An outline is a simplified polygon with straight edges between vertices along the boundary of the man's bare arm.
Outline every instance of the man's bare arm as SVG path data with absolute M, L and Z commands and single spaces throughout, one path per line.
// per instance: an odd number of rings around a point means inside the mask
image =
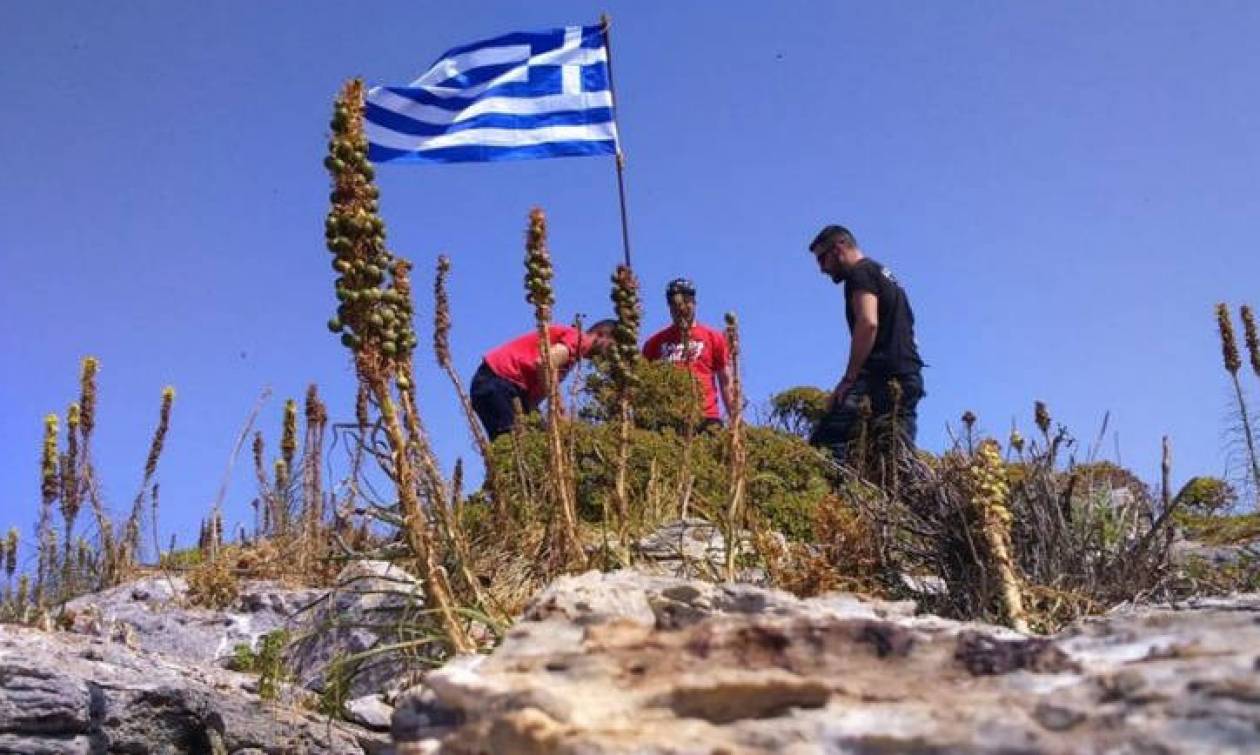
M 559 371 L 568 365 L 571 355 L 569 348 L 563 344 L 554 344 L 550 346 L 549 353 L 552 368 Z
M 854 316 L 854 322 L 848 363 L 844 375 L 833 391 L 831 400 L 837 404 L 842 401 L 845 395 L 855 382 L 873 348 L 878 328 L 878 300 L 874 293 L 858 290 L 851 303 Z

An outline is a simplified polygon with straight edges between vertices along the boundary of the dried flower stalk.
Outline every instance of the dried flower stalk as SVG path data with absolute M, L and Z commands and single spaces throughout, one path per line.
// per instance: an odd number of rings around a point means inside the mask
M 1010 625 L 1019 631 L 1028 632 L 1028 623 L 1022 600 L 1021 588 L 1012 555 L 1011 532 L 1012 514 L 1007 505 L 1007 485 L 1004 466 L 998 444 L 990 438 L 980 444 L 969 471 L 973 488 L 972 502 L 977 514 L 983 540 L 986 544 L 988 554 L 998 578 L 1003 605 Z
M 394 481 L 397 487 L 404 536 L 419 564 L 421 575 L 447 638 L 458 653 L 474 649 L 456 613 L 445 571 L 439 569 L 432 530 L 417 497 L 417 476 L 408 440 L 390 387 L 395 384 L 407 409 L 411 376 L 399 373 L 399 364 L 410 365 L 410 355 L 418 340 L 411 328 L 411 298 L 397 287 L 399 266 L 385 247 L 385 224 L 377 213 L 379 191 L 373 183 L 375 172 L 367 156 L 367 141 L 363 126 L 364 90 L 362 81 L 354 78 L 343 87 L 334 107 L 328 156 L 324 161 L 333 181 L 332 204 L 325 226 L 328 248 L 334 255 L 333 267 L 339 275 L 335 285 L 339 313 L 327 325 L 352 353 L 358 379 L 376 401 L 390 450 Z M 394 271 L 394 286 L 383 286 L 387 272 Z
M 553 505 L 560 510 L 561 524 L 560 542 L 554 554 L 563 562 L 585 564 L 585 554 L 578 536 L 573 480 L 567 469 L 566 457 L 560 429 L 560 422 L 563 409 L 556 371 L 551 361 L 549 330 L 554 302 L 552 284 L 553 270 L 547 245 L 547 232 L 545 215 L 540 208 L 534 208 L 530 213 L 526 236 L 525 283 L 527 301 L 534 306 L 536 325 L 539 336 L 539 358 L 548 405 L 547 426 L 549 473 Z
M 725 543 L 725 578 L 733 582 L 736 578 L 735 564 L 747 478 L 747 464 L 742 413 L 743 396 L 740 368 L 740 343 L 737 317 L 732 311 L 725 314 L 725 331 L 728 348 L 731 373 L 730 390 L 732 404 L 730 408 L 730 445 L 731 455 L 730 482 L 727 505 Z

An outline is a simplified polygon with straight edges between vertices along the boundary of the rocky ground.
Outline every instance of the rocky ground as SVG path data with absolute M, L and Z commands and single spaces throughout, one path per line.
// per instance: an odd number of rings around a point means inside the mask
M 222 612 L 183 607 L 183 581 L 151 578 L 74 601 L 57 632 L 0 626 L 0 752 L 25 753 L 464 753 L 1222 753 L 1260 752 L 1260 594 L 1120 611 L 1076 624 L 1050 638 L 1029 638 L 1002 628 L 915 614 L 914 604 L 874 601 L 841 592 L 804 601 L 774 590 L 634 571 L 591 573 L 559 580 L 538 595 L 495 653 L 456 659 L 416 684 L 415 670 L 397 658 L 378 660 L 353 686 L 349 708 L 356 722 L 331 722 L 311 710 L 327 659 L 389 640 L 367 619 L 403 614 L 421 602 L 415 584 L 383 563 L 354 565 L 337 592 L 288 589 L 270 582 L 246 583 L 237 604 Z M 278 702 L 258 699 L 258 676 L 227 669 L 234 649 L 278 628 L 288 628 L 299 641 L 285 659 L 293 682 Z
M 382 693 L 412 681 L 411 666 L 398 656 L 380 656 L 366 663 L 348 689 L 350 722 L 332 722 L 312 711 L 324 683 L 323 670 L 334 656 L 361 652 L 393 638 L 371 625 L 391 626 L 422 601 L 416 582 L 387 564 L 368 562 L 347 567 L 334 591 L 291 588 L 269 581 L 245 582 L 234 605 L 222 611 L 188 607 L 184 580 L 155 576 L 74 600 L 61 615 L 56 632 L 0 625 L 0 753 L 330 753 L 373 753 L 387 748 L 391 709 Z M 277 700 L 260 699 L 258 674 L 231 671 L 238 646 L 258 650 L 263 634 L 286 629 L 294 641 L 282 664 L 289 678 Z
M 561 579 L 540 595 L 494 655 L 456 659 L 402 698 L 394 720 L 399 755 L 423 753 L 975 753 L 1260 753 L 1260 594 L 1124 612 L 1081 622 L 1051 638 L 1028 638 L 1005 629 L 914 615 L 912 604 L 870 601 L 843 593 L 802 601 L 778 591 L 619 572 Z

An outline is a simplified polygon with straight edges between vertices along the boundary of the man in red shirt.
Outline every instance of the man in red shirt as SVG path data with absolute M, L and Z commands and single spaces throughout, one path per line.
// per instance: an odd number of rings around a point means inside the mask
M 718 406 L 718 391 L 729 416 L 732 400 L 730 390 L 731 378 L 727 344 L 723 333 L 696 322 L 696 288 L 690 280 L 680 278 L 672 281 L 667 285 L 666 296 L 673 324 L 649 337 L 643 349 L 644 357 L 650 361 L 667 361 L 681 368 L 689 369 L 694 376 L 701 391 L 702 429 L 721 425 L 721 419 Z M 684 334 L 688 334 L 684 347 Z
M 470 397 L 473 408 L 484 425 L 491 440 L 510 430 L 515 422 L 515 401 L 519 400 L 524 412 L 534 411 L 546 399 L 538 330 L 533 330 L 487 352 L 471 383 Z M 548 329 L 549 354 L 558 381 L 562 381 L 576 361 L 591 354 L 601 354 L 609 347 L 616 321 L 603 320 L 592 325 L 585 334 L 573 326 L 553 324 Z

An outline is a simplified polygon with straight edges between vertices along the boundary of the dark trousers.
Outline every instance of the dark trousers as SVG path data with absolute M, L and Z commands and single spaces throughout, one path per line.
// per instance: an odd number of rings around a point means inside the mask
M 840 403 L 834 406 L 818 423 L 810 437 L 811 444 L 829 451 L 838 463 L 844 463 L 851 443 L 856 440 L 861 430 L 862 420 L 860 407 L 864 397 L 868 397 L 872 406 L 868 428 L 872 438 L 878 433 L 887 432 L 893 419 L 894 403 L 888 382 L 895 378 L 901 386 L 902 396 L 897 406 L 896 429 L 906 447 L 913 450 L 917 431 L 917 404 L 925 394 L 921 373 L 913 373 L 891 376 L 863 372 Z
M 511 430 L 516 418 L 515 403 L 518 399 L 523 410 L 529 410 L 527 393 L 524 389 L 497 375 L 483 361 L 474 375 L 470 388 L 470 397 L 472 406 L 485 428 L 488 435 L 491 440 Z

